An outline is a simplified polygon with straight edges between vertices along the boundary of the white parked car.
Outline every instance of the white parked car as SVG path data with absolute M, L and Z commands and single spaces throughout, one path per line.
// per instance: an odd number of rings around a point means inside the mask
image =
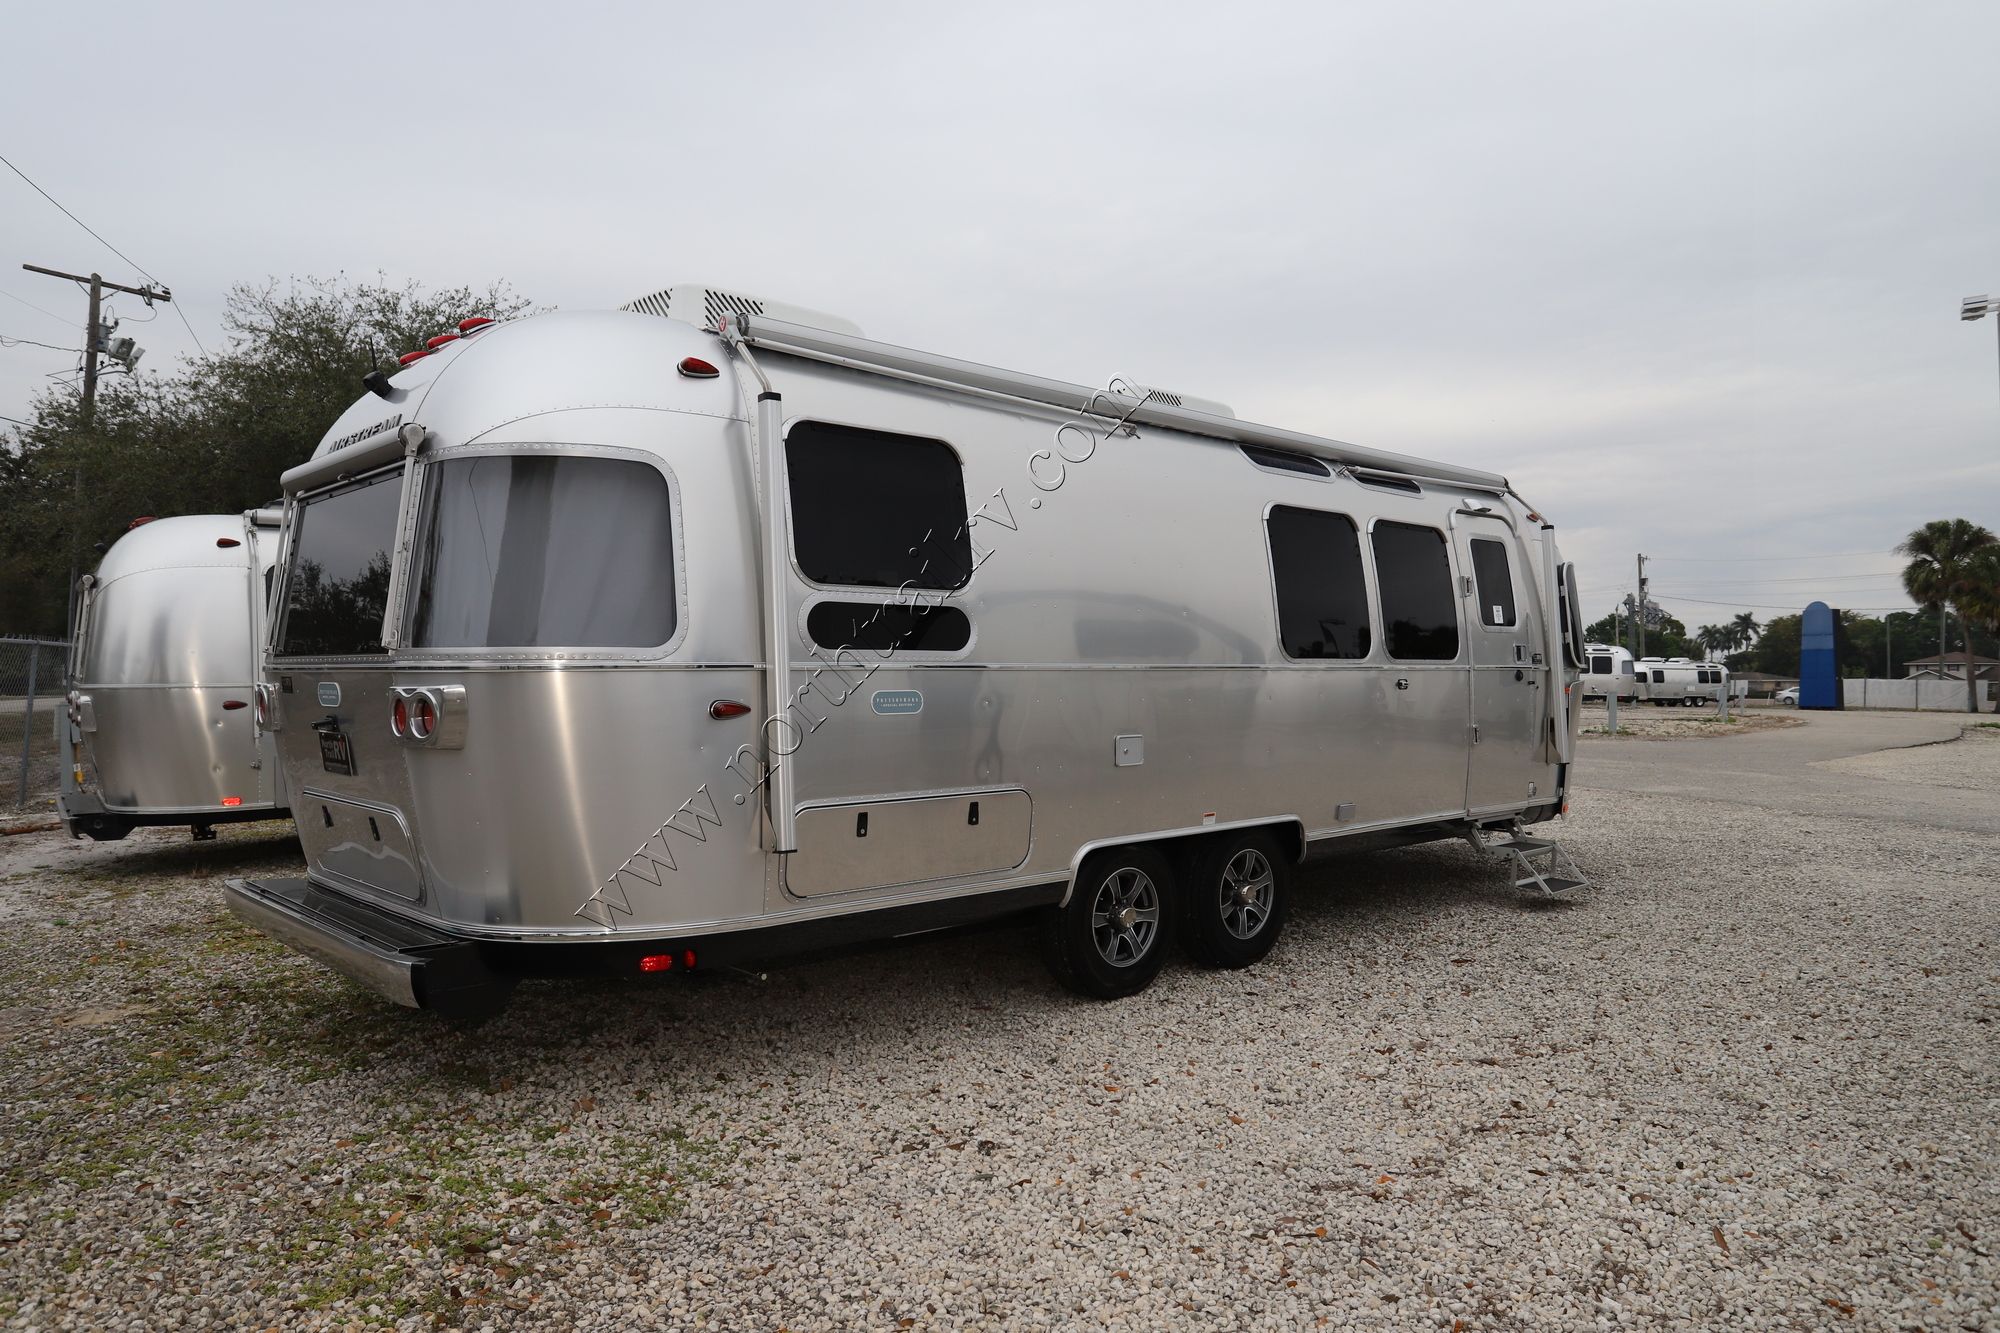
M 1775 701 L 1781 705 L 1795 707 L 1799 705 L 1800 691 L 1800 686 L 1791 686 L 1778 691 L 1774 697 Z

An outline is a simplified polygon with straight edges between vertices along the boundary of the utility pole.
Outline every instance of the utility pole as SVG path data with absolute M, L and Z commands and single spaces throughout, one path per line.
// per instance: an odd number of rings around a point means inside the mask
M 1644 569 L 1647 557 L 1640 553 L 1637 557 L 1637 600 L 1635 608 L 1636 635 L 1638 647 L 1637 657 L 1642 659 L 1645 655 L 1646 595 L 1647 585 Z
M 172 302 L 171 290 L 165 288 L 137 287 L 106 281 L 98 274 L 80 275 L 24 263 L 24 270 L 74 282 L 89 284 L 89 300 L 83 352 L 83 376 L 80 420 L 83 431 L 93 427 L 98 374 L 98 357 L 106 350 L 101 325 L 102 296 L 106 290 L 138 296 L 150 306 L 154 301 Z M 80 462 L 75 469 L 74 486 L 75 501 L 70 532 L 71 559 L 64 626 L 65 635 L 74 633 L 76 584 L 78 577 L 78 528 L 82 515 L 83 475 Z M 136 362 L 137 354 L 129 349 L 130 339 L 124 339 L 128 347 L 125 363 L 129 371 Z

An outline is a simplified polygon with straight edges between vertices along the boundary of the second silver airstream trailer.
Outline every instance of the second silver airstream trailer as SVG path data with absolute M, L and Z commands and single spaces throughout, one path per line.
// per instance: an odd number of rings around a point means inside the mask
M 63 756 L 58 812 L 71 835 L 114 841 L 140 825 L 187 825 L 199 837 L 208 837 L 217 823 L 285 817 L 285 788 L 272 737 L 260 726 L 256 682 L 281 511 L 275 508 L 238 515 L 185 515 L 138 523 L 108 549 L 95 573 L 81 581 L 65 725 L 59 724 Z
M 1632 653 L 1622 646 L 1591 643 L 1585 648 L 1585 666 L 1578 683 L 1580 695 L 1586 699 L 1602 699 L 1614 695 L 1621 703 L 1639 698 L 1640 688 Z
M 702 969 L 1023 911 L 1037 912 L 1050 966 L 1073 989 L 1110 998 L 1144 987 L 1176 937 L 1203 963 L 1242 967 L 1268 952 L 1285 920 L 1290 870 L 1309 847 L 1467 837 L 1531 858 L 1555 845 L 1513 834 L 1564 809 L 1574 734 L 1569 692 L 1582 647 L 1572 585 L 1548 524 L 1498 476 L 1236 420 L 1225 408 L 1118 381 L 1097 390 L 869 341 L 844 322 L 703 288 L 673 288 L 621 312 L 547 314 L 470 329 L 360 399 L 310 462 L 286 474 L 287 546 L 267 677 L 309 875 L 230 883 L 229 903 L 245 920 L 403 1004 L 453 1011 L 488 1006 L 519 976 Z M 1559 892 L 1577 879 L 1539 870 L 1522 879 Z
M 1640 680 L 1641 697 L 1658 706 L 1691 706 L 1718 702 L 1733 686 L 1727 668 L 1719 663 L 1693 660 L 1683 657 L 1668 658 L 1646 657 L 1635 664 Z

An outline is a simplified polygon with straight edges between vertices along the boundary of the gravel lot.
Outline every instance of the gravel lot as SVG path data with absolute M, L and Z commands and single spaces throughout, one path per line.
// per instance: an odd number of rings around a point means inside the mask
M 1149 993 L 1109 1007 L 1070 999 L 1045 978 L 1021 929 L 990 930 L 742 979 L 525 985 L 502 1020 L 469 1032 L 390 1008 L 231 923 L 219 905 L 220 878 L 295 867 L 295 845 L 274 826 L 228 827 L 209 845 L 164 832 L 98 847 L 39 832 L 0 841 L 0 1327 L 336 1327 L 1079 1328 L 2000 1328 L 2000 1076 L 1994 1019 L 2000 1016 L 2000 732 L 1908 751 L 1958 724 L 1817 714 L 1796 730 L 1651 745 L 1586 740 L 1581 790 L 1562 838 L 1599 886 L 1570 905 L 1524 902 L 1498 866 L 1455 844 L 1313 863 L 1274 957 L 1244 974 L 1171 967 Z

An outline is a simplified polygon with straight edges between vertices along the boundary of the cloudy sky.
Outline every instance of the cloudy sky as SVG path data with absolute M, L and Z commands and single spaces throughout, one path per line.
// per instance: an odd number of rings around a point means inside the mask
M 874 337 L 1076 380 L 1128 377 L 1228 402 L 1244 417 L 1504 472 L 1560 526 L 1595 617 L 1630 585 L 1634 552 L 1648 553 L 1659 599 L 1691 625 L 1748 607 L 1764 618 L 1818 597 L 1856 608 L 1904 607 L 1888 548 L 1924 519 L 1962 515 L 2000 528 L 2000 370 L 1995 321 L 1960 323 L 1959 298 L 2000 289 L 2000 6 L 1989 3 L 1065 5 L 379 5 L 303 6 L 38 4 L 9 11 L 0 152 L 173 292 L 196 337 L 213 349 L 229 284 L 277 275 L 384 275 L 438 285 L 506 280 L 543 305 L 605 307 L 677 281 L 704 281 L 846 314 Z M 141 274 L 0 168 L 0 336 L 76 346 L 84 301 L 72 286 L 18 270 L 22 261 L 136 281 Z M 16 416 L 75 356 L 29 345 L 0 347 L 0 414 Z M 176 313 L 116 303 L 156 370 L 194 347 Z

